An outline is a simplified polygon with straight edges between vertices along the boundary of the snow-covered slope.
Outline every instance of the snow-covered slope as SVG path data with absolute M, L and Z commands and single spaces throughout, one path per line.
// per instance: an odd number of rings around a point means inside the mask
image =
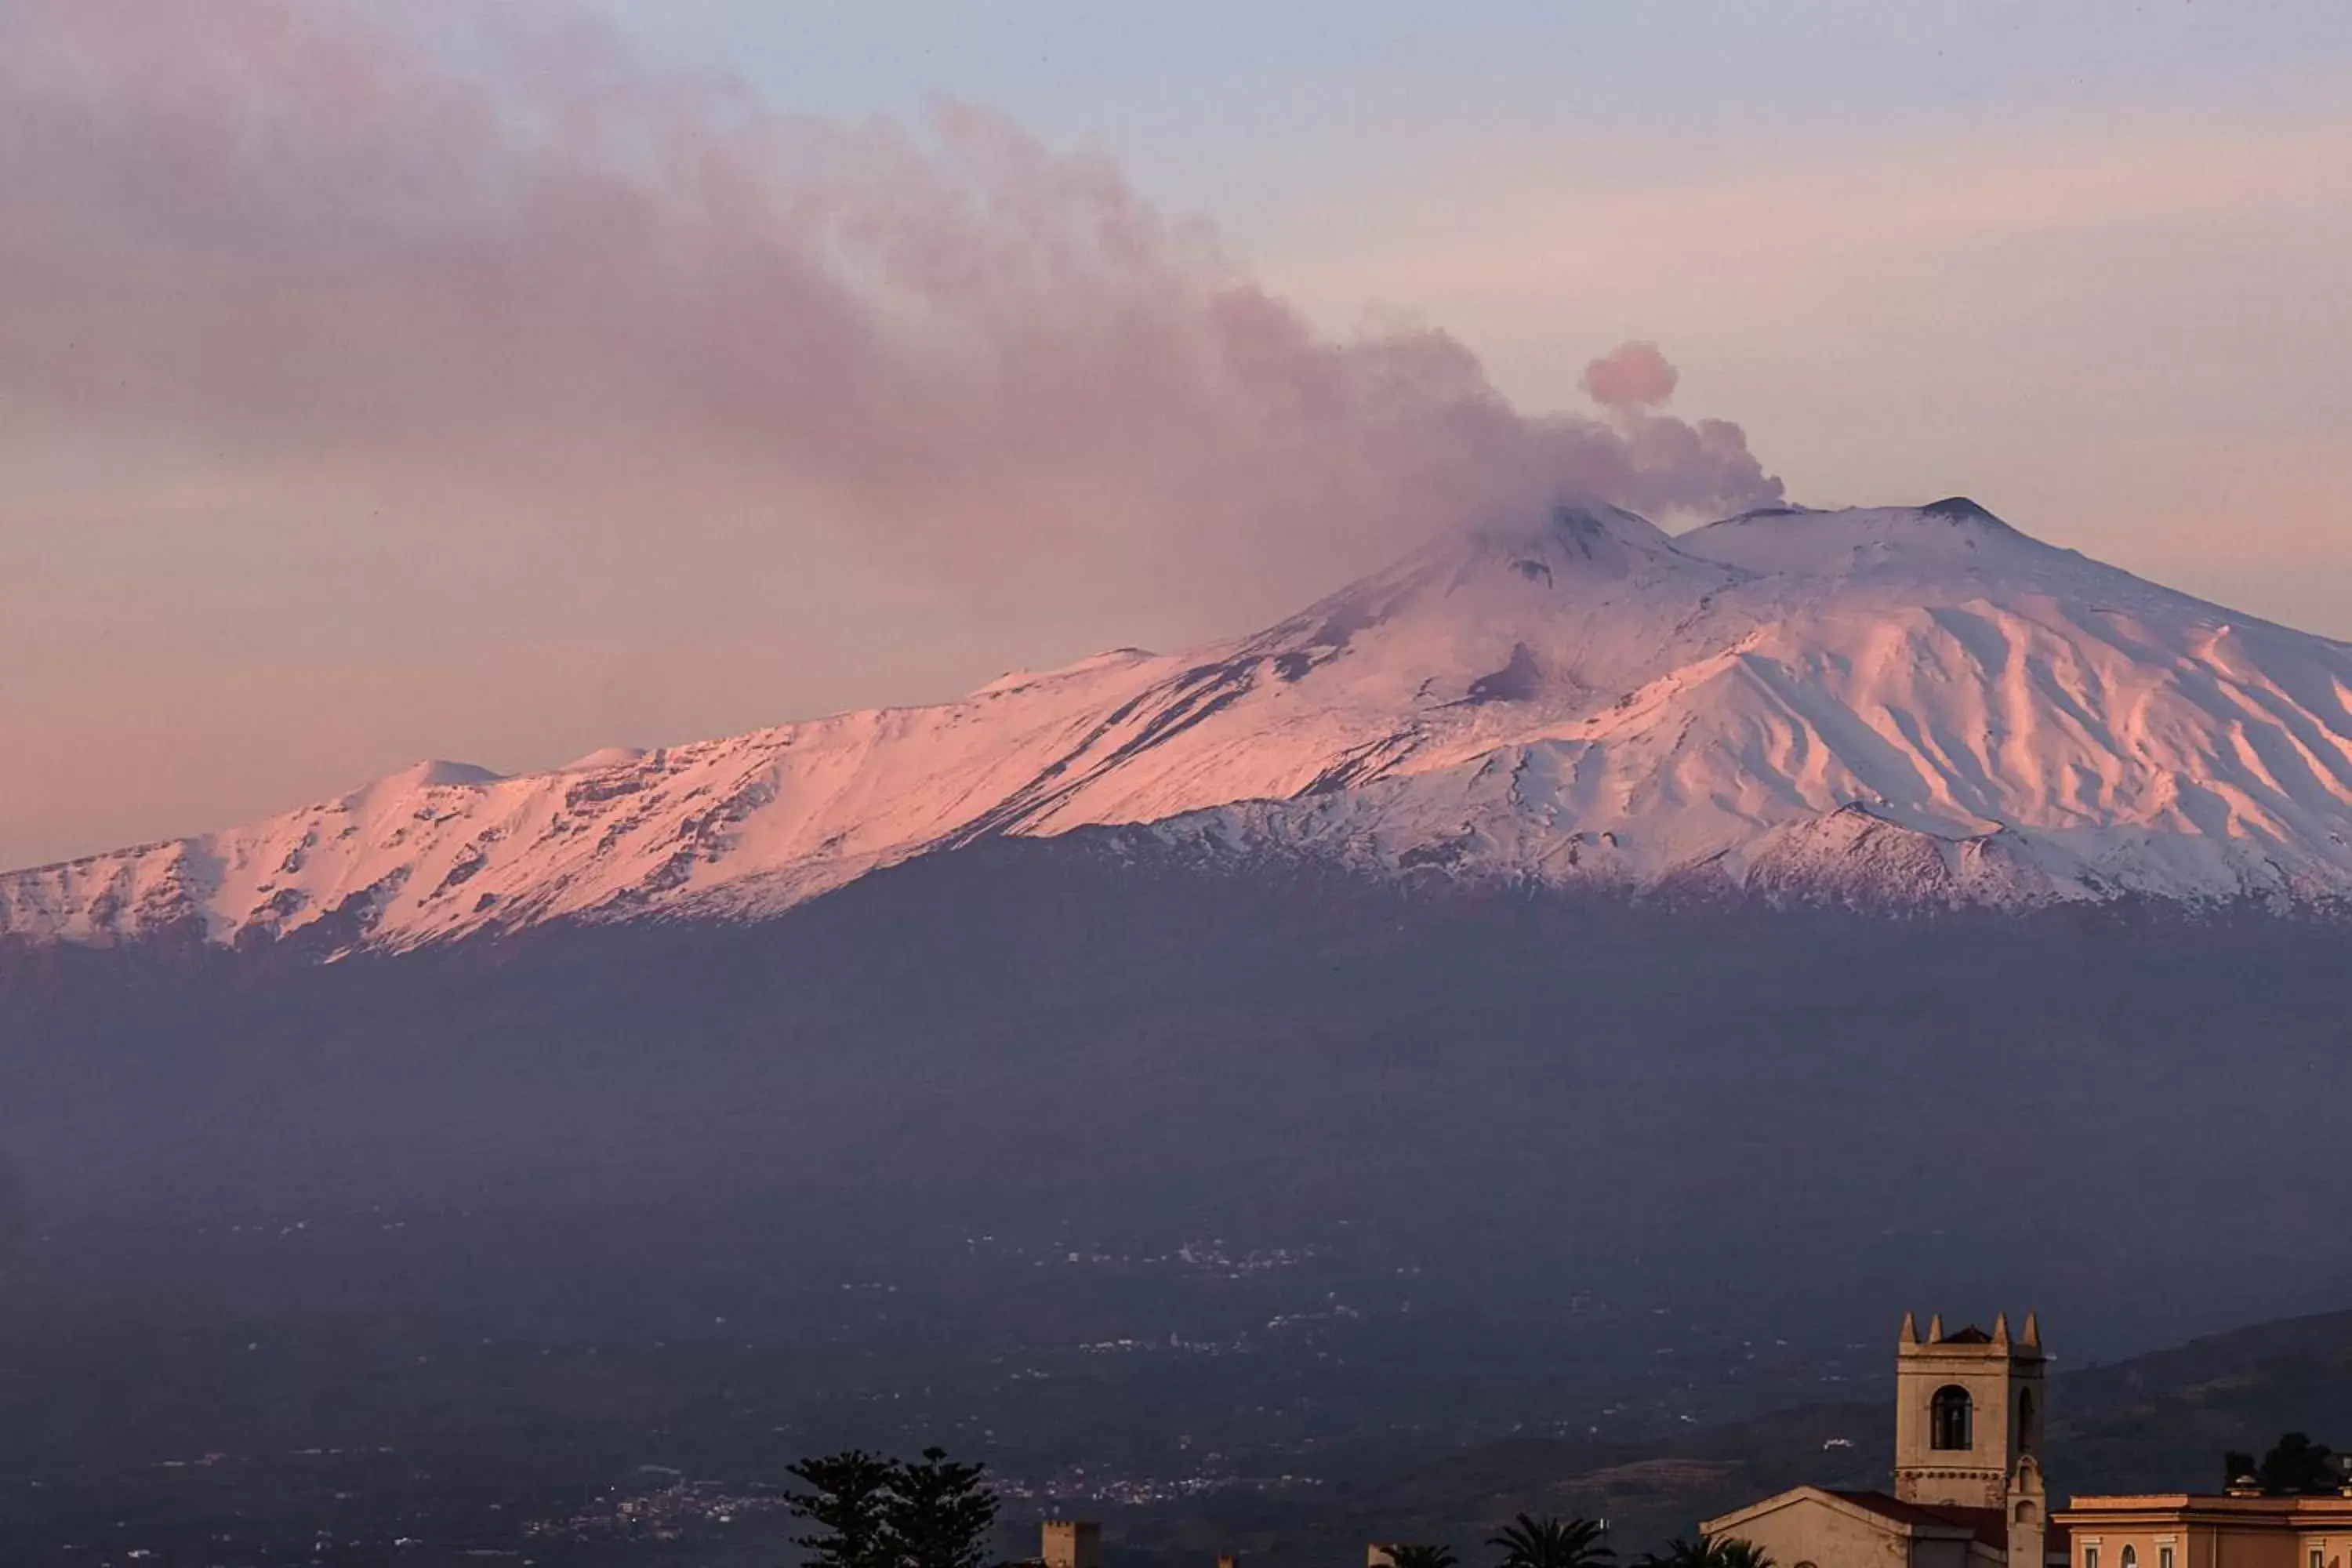
M 215 942 L 308 930 L 327 947 L 404 946 L 562 917 L 744 916 L 770 913 L 898 859 L 999 834 L 1052 835 L 1095 824 L 1141 824 L 1178 851 L 1330 858 L 1377 873 L 1747 889 L 1773 898 L 1904 905 L 2153 898 L 2331 906 L 2352 890 L 2352 647 L 2238 616 L 2032 539 L 1959 500 L 1919 509 L 1755 511 L 1674 538 L 1628 512 L 1571 508 L 1534 522 L 1461 530 L 1259 635 L 1168 657 L 1121 648 L 1053 672 L 1013 674 L 941 707 L 861 711 L 651 753 L 609 749 L 551 773 L 509 777 L 431 763 L 264 824 L 0 877 L 0 932 L 101 942 L 192 923 Z

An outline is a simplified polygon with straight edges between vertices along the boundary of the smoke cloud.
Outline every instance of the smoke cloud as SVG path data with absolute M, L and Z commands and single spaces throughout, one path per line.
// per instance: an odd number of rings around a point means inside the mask
M 1606 409 L 1626 411 L 1651 409 L 1669 401 L 1678 380 L 1678 372 L 1667 362 L 1654 342 L 1628 342 L 1588 364 L 1579 384 L 1595 403 Z
M 333 3 L 78 1 L 16 13 L 0 76 L 0 401 L 19 426 L 101 447 L 115 475 L 155 487 L 197 475 L 248 504 L 291 510 L 365 496 L 396 519 L 473 517 L 485 533 L 523 525 L 598 537 L 649 575 L 775 570 L 817 548 L 1020 615 L 1075 593 L 1255 614 L 1316 591 L 1464 515 L 1580 492 L 1651 512 L 1722 512 L 1780 496 L 1735 425 L 1657 416 L 1675 374 L 1652 345 L 1628 344 L 1586 374 L 1608 418 L 1515 410 L 1460 342 L 1424 329 L 1330 341 L 1245 274 L 1206 231 L 1162 217 L 1101 157 L 1051 151 L 998 115 L 950 102 L 919 124 L 824 122 L 777 110 L 738 83 L 651 70 L 596 26 L 541 8 L 411 9 L 396 28 Z

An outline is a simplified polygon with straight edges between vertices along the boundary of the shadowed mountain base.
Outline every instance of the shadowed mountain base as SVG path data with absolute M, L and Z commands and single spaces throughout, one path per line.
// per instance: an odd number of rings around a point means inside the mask
M 203 1521 L 181 1464 L 220 1452 L 259 1477 L 303 1449 L 378 1451 L 520 1511 L 554 1509 L 648 1462 L 748 1485 L 803 1451 L 941 1439 L 1044 1498 L 1191 1484 L 1279 1501 L 1286 1474 L 1326 1490 L 1516 1429 L 1600 1441 L 1585 1470 L 1697 1510 L 1727 1455 L 1655 1450 L 1657 1437 L 1880 1378 L 1889 1315 L 1903 1301 L 2032 1302 L 2072 1354 L 2099 1356 L 2352 1297 L 2352 1263 L 2310 1245 L 2352 1221 L 2338 1167 L 2352 986 L 2338 930 L 2288 923 L 2068 915 L 1904 921 L 1397 889 L 1332 876 L 1213 878 L 1157 865 L 1113 837 L 985 847 L 882 874 L 764 926 L 555 932 L 509 946 L 314 967 L 270 953 L 16 952 L 0 980 L 0 1474 L 138 1516 L 160 1476 Z M 1774 1483 L 1753 1467 L 1720 1474 L 1735 1498 Z

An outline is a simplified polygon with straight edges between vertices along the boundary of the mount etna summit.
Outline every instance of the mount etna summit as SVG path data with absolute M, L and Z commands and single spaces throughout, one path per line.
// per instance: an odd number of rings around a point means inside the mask
M 655 752 L 607 749 L 555 771 L 513 776 L 435 761 L 256 825 L 22 871 L 0 879 L 0 934 L 110 943 L 189 929 L 217 943 L 309 932 L 325 950 L 413 947 L 559 921 L 766 917 L 892 864 L 987 838 L 1123 826 L 1181 856 L 1324 861 L 1377 876 L 1602 888 L 1898 909 L 2132 901 L 2334 910 L 2352 890 L 2352 647 L 2242 616 L 2029 537 L 1966 499 L 1914 508 L 1754 510 L 1674 537 L 1629 511 L 1596 506 L 1463 528 L 1257 635 L 1166 655 L 1122 647 L 1050 672 L 1015 672 L 938 707 L 863 710 Z

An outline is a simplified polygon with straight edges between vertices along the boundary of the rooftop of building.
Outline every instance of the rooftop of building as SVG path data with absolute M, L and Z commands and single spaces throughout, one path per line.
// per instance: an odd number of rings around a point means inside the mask
M 2014 1359 L 2036 1359 L 2043 1355 L 2037 1313 L 2026 1313 L 2021 1331 L 2013 1337 L 2006 1311 L 1998 1313 L 1990 1331 L 1971 1322 L 1948 1332 L 1939 1313 L 1932 1315 L 1925 1333 L 1920 1332 L 1915 1313 L 1905 1312 L 1898 1334 L 1898 1354 L 1905 1358 L 1952 1349 L 1974 1353 L 2007 1354 Z
M 1830 1495 L 1893 1521 L 1916 1528 L 1966 1530 L 1979 1542 L 2005 1551 L 2008 1539 L 2008 1522 L 2001 1508 L 1914 1503 L 1880 1491 L 1832 1489 Z M 2063 1548 L 2067 1535 L 2063 1528 L 2050 1529 L 2047 1541 L 2053 1548 Z
M 2070 1521 L 2077 1526 L 2149 1516 L 2175 1519 L 2198 1517 L 2243 1523 L 2275 1522 L 2299 1525 L 2306 1521 L 2323 1521 L 2338 1527 L 2352 1522 L 2352 1493 L 2282 1495 L 2239 1492 L 2210 1493 L 2172 1492 L 2159 1493 L 2073 1496 L 2053 1516 L 2053 1521 Z
M 1920 1527 L 1967 1530 L 1978 1540 L 1995 1546 L 2005 1546 L 2007 1537 L 2004 1512 L 2000 1508 L 1935 1505 L 1908 1502 L 1881 1491 L 1832 1489 L 1830 1495 L 1896 1521 Z

